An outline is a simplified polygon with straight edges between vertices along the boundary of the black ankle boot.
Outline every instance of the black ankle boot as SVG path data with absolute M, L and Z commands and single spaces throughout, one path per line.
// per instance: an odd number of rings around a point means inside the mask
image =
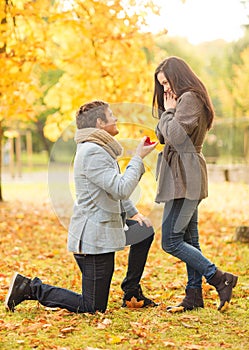
M 202 289 L 200 288 L 186 288 L 185 293 L 187 294 L 184 298 L 181 303 L 175 306 L 171 306 L 167 307 L 166 311 L 173 313 L 179 312 L 183 312 L 188 310 L 192 310 L 198 308 L 204 308 L 204 304 L 202 294 Z
M 155 302 L 148 298 L 143 295 L 142 290 L 140 285 L 138 288 L 129 290 L 124 293 L 123 302 L 122 307 L 135 308 L 152 307 L 159 306 Z
M 236 285 L 238 280 L 238 276 L 236 276 L 230 273 L 224 272 L 221 271 L 217 269 L 216 273 L 214 275 L 208 282 L 209 284 L 214 286 L 216 289 L 218 293 L 220 300 L 220 304 L 218 308 L 218 310 L 222 312 L 226 310 L 228 308 L 232 295 L 232 290 Z
M 32 295 L 32 291 L 30 286 L 31 280 L 30 278 L 27 278 L 17 273 L 15 273 L 11 281 L 8 293 L 5 300 L 5 308 L 9 311 L 15 312 L 14 311 L 15 307 L 23 301 L 26 300 L 35 300 L 34 296 Z

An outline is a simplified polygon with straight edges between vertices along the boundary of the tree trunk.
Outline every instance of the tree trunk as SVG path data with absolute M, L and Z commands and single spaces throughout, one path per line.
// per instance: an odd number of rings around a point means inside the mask
M 236 228 L 236 233 L 235 240 L 238 241 L 245 243 L 249 243 L 249 226 L 240 226 Z
M 42 122 L 38 120 L 36 123 L 36 125 L 38 133 L 39 134 L 44 146 L 46 151 L 48 155 L 48 158 L 52 161 L 54 160 L 50 158 L 50 155 L 51 147 L 49 142 L 44 135 L 43 127 L 44 127 L 43 123 Z

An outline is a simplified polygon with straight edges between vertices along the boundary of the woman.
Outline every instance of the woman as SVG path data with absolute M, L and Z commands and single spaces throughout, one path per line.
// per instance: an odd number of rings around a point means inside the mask
M 202 292 L 202 275 L 206 278 L 207 282 L 215 287 L 220 299 L 218 310 L 222 311 L 226 310 L 231 299 L 233 289 L 236 285 L 238 277 L 230 273 L 221 271 L 202 254 L 199 243 L 198 224 L 198 205 L 208 194 L 208 187 L 206 163 L 202 151 L 203 142 L 207 131 L 211 128 L 214 116 L 214 110 L 207 91 L 204 85 L 185 61 L 177 57 L 169 57 L 160 63 L 155 72 L 154 79 L 153 116 L 160 118 L 156 131 L 160 143 L 165 144 L 164 150 L 159 156 L 157 167 L 159 176 L 156 203 L 165 202 L 162 227 L 162 248 L 168 253 L 178 258 L 186 263 L 187 274 L 188 278 L 184 298 L 178 306 L 170 306 L 166 309 L 170 312 L 177 312 L 204 307 Z
M 45 284 L 38 278 L 31 279 L 16 273 L 13 277 L 5 302 L 6 309 L 12 311 L 24 300 L 38 300 L 43 306 L 64 308 L 72 312 L 83 313 L 105 312 L 107 305 L 111 281 L 114 270 L 114 264 L 115 252 L 124 248 L 127 243 L 124 228 L 126 216 L 131 219 L 126 221 L 128 226 L 126 232 L 141 237 L 130 248 L 127 273 L 121 285 L 124 292 L 122 307 L 136 307 L 157 306 L 154 302 L 143 295 L 140 282 L 150 247 L 153 240 L 154 233 L 149 219 L 140 214 L 129 198 L 139 182 L 145 170 L 142 159 L 154 149 L 157 144 L 145 145 L 145 137 L 141 140 L 123 175 L 120 173 L 116 157 L 121 156 L 122 146 L 113 138 L 118 134 L 117 119 L 113 114 L 108 104 L 102 101 L 93 101 L 80 107 L 76 116 L 77 129 L 75 137 L 77 148 L 74 164 L 74 174 L 76 193 L 76 199 L 68 233 L 68 248 L 73 254 L 82 274 L 82 295 L 69 290 Z

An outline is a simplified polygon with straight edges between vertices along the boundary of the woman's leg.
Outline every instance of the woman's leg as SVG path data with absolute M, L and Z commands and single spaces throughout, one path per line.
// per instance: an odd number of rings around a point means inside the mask
M 198 207 L 197 207 L 192 216 L 189 223 L 184 236 L 184 241 L 197 249 L 201 252 L 201 250 L 199 242 L 198 221 Z M 201 274 L 195 269 L 190 266 L 190 265 L 186 263 L 186 266 L 188 278 L 187 286 L 186 287 L 187 289 L 192 288 L 201 288 L 202 286 L 202 274 Z
M 197 271 L 200 275 L 204 275 L 207 280 L 215 274 L 216 266 L 206 258 L 203 255 L 199 249 L 184 240 L 187 229 L 198 206 L 198 201 L 193 201 L 185 199 L 177 199 L 167 202 L 165 205 L 163 217 L 162 232 L 162 248 L 168 253 L 178 258 L 186 263 L 188 267 L 192 268 L 191 274 L 193 270 Z M 195 238 L 195 243 L 197 246 L 197 242 Z
M 184 203 L 184 200 L 178 200 L 176 201 L 172 201 L 166 209 L 164 217 L 165 217 L 168 225 L 172 225 L 172 232 L 176 231 L 177 232 L 179 231 L 183 233 L 177 237 L 177 244 L 184 242 L 186 246 L 192 246 L 200 252 L 198 228 L 198 201 L 191 203 Z M 167 307 L 167 311 L 172 312 L 181 312 L 187 310 L 191 310 L 195 308 L 203 308 L 204 304 L 202 294 L 202 274 L 193 267 L 185 260 L 188 277 L 188 280 L 185 292 L 186 294 L 181 303 L 175 306 L 171 306 Z M 173 248 L 174 242 L 170 237 L 170 232 L 168 232 L 168 239 L 164 235 L 163 240 L 166 247 L 170 244 L 165 241 L 171 241 L 171 245 Z
M 202 303 L 202 299 L 201 288 L 191 288 L 192 282 L 196 283 L 201 275 L 205 276 L 207 282 L 215 287 L 219 295 L 220 303 L 218 310 L 225 311 L 228 306 L 232 296 L 232 291 L 237 283 L 238 277 L 230 273 L 220 271 L 214 264 L 204 257 L 199 248 L 199 243 L 195 231 L 197 222 L 195 216 L 195 212 L 198 206 L 198 201 L 192 201 L 185 199 L 179 199 L 166 203 L 163 216 L 162 237 L 162 246 L 165 251 L 185 262 L 187 266 L 189 277 L 189 288 L 186 289 L 186 296 L 180 306 L 183 310 L 174 310 L 174 307 L 169 307 L 169 311 L 173 312 L 182 311 L 196 307 L 199 307 Z M 198 275 L 194 274 L 198 271 Z

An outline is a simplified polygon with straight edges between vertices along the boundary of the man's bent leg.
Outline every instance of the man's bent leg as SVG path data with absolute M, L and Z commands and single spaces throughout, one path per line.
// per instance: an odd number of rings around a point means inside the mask
M 36 300 L 37 300 L 43 305 L 49 307 L 55 307 L 67 309 L 69 311 L 77 313 L 87 312 L 91 312 L 91 310 L 85 310 L 83 306 L 82 299 L 82 295 L 63 288 L 53 286 L 48 284 L 45 284 L 37 277 L 32 280 L 31 285 L 32 294 L 34 295 Z
M 106 310 L 108 301 L 110 286 L 112 277 L 114 270 L 114 260 L 115 252 L 110 253 L 93 255 L 75 254 L 74 256 L 80 269 L 82 273 L 82 300 L 83 308 L 89 312 L 93 312 L 98 311 L 103 312 Z
M 5 302 L 6 309 L 14 312 L 16 306 L 26 300 L 37 300 L 43 305 L 49 307 L 56 307 L 63 308 L 76 313 L 82 313 L 86 312 L 93 313 L 97 311 L 103 312 L 106 310 L 111 280 L 114 269 L 114 253 L 107 253 L 109 254 L 91 255 L 76 254 L 75 258 L 79 266 L 82 273 L 82 286 L 83 290 L 82 295 L 63 288 L 57 287 L 44 283 L 37 277 L 33 279 L 28 278 L 17 273 L 14 274 Z
M 150 305 L 155 306 L 156 304 L 151 300 L 145 297 L 142 293 L 140 282 L 144 269 L 146 263 L 149 250 L 154 238 L 154 232 L 152 228 L 147 228 L 145 225 L 141 226 L 134 220 L 127 220 L 127 224 L 129 228 L 129 234 L 142 238 L 142 232 L 146 238 L 130 246 L 130 250 L 128 260 L 128 266 L 126 276 L 122 282 L 121 287 L 124 292 L 124 299 L 123 306 L 128 306 L 127 301 L 129 302 L 133 296 L 136 298 L 138 302 L 137 307 L 141 307 Z

